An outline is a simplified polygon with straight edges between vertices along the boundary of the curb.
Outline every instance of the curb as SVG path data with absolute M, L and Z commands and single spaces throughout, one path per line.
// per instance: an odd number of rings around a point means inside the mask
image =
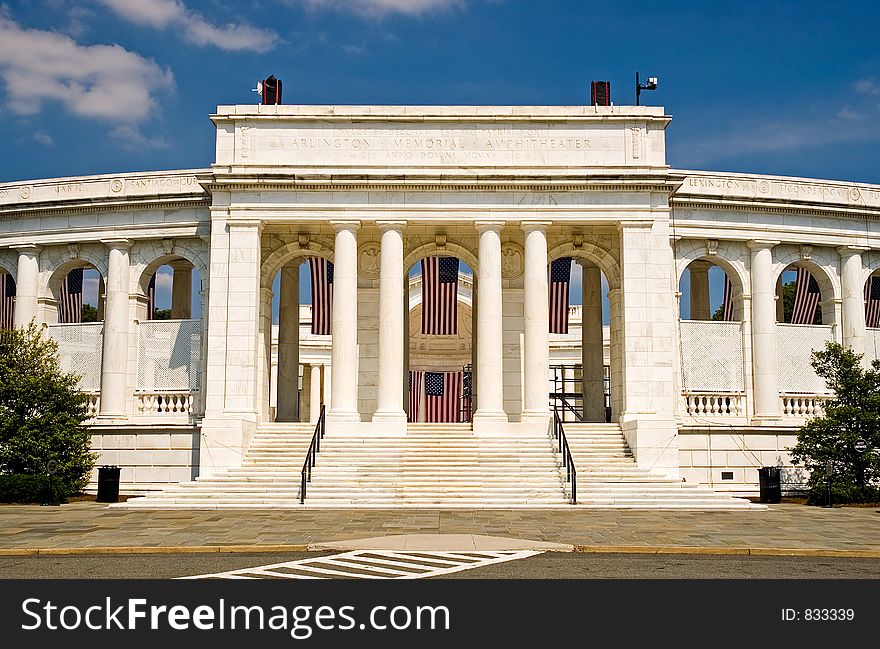
M 24 556 L 107 555 L 111 554 L 148 555 L 206 553 L 266 553 L 289 552 L 313 552 L 322 551 L 313 544 L 280 544 L 276 545 L 232 545 L 125 547 L 99 546 L 76 548 L 0 548 L 0 556 Z M 758 548 L 698 546 L 637 546 L 573 545 L 573 553 L 613 554 L 677 554 L 700 555 L 781 556 L 859 558 L 880 558 L 880 550 L 805 549 L 801 548 Z
M 616 553 L 627 554 L 678 554 L 703 555 L 779 556 L 828 557 L 859 558 L 880 558 L 880 550 L 860 550 L 785 548 L 759 548 L 696 546 L 600 546 L 576 545 L 573 552 L 604 554 Z

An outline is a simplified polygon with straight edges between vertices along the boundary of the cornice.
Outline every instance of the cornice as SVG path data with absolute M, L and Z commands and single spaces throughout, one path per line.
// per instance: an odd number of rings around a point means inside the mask
M 776 214 L 806 215 L 850 218 L 862 220 L 880 220 L 880 208 L 862 207 L 848 207 L 802 202 L 784 204 L 776 200 L 758 201 L 753 200 L 721 199 L 706 198 L 698 199 L 692 197 L 678 198 L 670 196 L 670 204 L 674 208 L 711 209 L 721 211 L 746 212 L 758 212 Z
M 159 208 L 164 209 L 178 209 L 196 207 L 211 207 L 211 197 L 204 194 L 195 194 L 189 197 L 176 195 L 172 198 L 164 199 L 153 197 L 141 199 L 136 198 L 124 200 L 104 200 L 96 199 L 74 202 L 61 202 L 34 204 L 16 204 L 0 207 L 0 220 L 25 217 L 32 215 L 76 214 L 109 212 L 129 209 L 138 210 Z

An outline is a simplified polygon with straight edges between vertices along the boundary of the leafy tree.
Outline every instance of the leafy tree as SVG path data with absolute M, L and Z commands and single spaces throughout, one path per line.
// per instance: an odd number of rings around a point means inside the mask
M 153 320 L 167 320 L 171 319 L 171 309 L 155 309 Z
M 29 327 L 0 331 L 0 474 L 45 475 L 54 468 L 54 478 L 67 494 L 81 492 L 85 487 L 97 456 L 89 450 L 91 438 L 88 428 L 82 424 L 88 418 L 87 409 L 88 396 L 77 390 L 78 376 L 64 372 L 60 367 L 56 341 L 44 336 L 32 321 Z
M 833 498 L 839 502 L 872 502 L 880 499 L 880 402 L 880 361 L 874 360 L 870 369 L 866 369 L 860 364 L 863 356 L 840 344 L 828 342 L 824 350 L 813 351 L 811 365 L 834 393 L 834 399 L 825 403 L 823 415 L 811 419 L 799 430 L 797 444 L 790 450 L 795 464 L 803 463 L 809 471 L 810 503 L 824 503 L 826 490 L 826 462 L 832 462 L 833 474 L 831 482 Z M 855 441 L 861 438 L 867 442 L 868 451 L 861 453 L 855 450 Z
M 98 322 L 97 312 L 97 308 L 89 304 L 83 303 L 81 311 L 81 322 L 85 323 L 88 322 Z

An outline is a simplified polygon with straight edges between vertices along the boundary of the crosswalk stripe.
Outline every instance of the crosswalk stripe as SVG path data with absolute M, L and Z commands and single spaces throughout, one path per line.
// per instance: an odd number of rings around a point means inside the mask
M 540 551 L 491 551 L 480 552 L 376 550 L 357 550 L 331 555 L 327 555 L 253 567 L 187 577 L 182 579 L 203 579 L 210 578 L 233 579 L 313 579 L 336 578 L 376 579 L 419 579 L 453 573 L 499 563 L 521 559 L 537 555 Z

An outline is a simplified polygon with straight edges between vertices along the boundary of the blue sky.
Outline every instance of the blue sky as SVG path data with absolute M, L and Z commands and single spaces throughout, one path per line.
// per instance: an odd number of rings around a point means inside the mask
M 867 2 L 635 1 L 413 0 L 0 0 L 0 131 L 4 155 L 0 156 L 0 181 L 109 172 L 200 167 L 211 164 L 215 132 L 207 116 L 218 104 L 255 103 L 254 82 L 272 73 L 284 80 L 284 103 L 497 104 L 586 104 L 591 79 L 611 80 L 614 103 L 633 104 L 633 72 L 660 76 L 660 89 L 643 95 L 644 103 L 663 105 L 674 118 L 667 132 L 668 161 L 673 167 L 782 174 L 880 183 L 880 39 L 876 35 L 880 4 Z
M 643 96 L 646 102 L 665 106 L 674 119 L 668 131 L 668 161 L 675 167 L 746 171 L 880 182 L 880 40 L 876 36 L 880 4 L 863 2 L 627 2 L 543 2 L 510 0 L 18 0 L 0 4 L 0 128 L 5 154 L 0 159 L 0 180 L 110 172 L 207 166 L 213 158 L 213 127 L 207 116 L 219 104 L 255 102 L 254 82 L 272 72 L 284 80 L 286 103 L 579 104 L 587 101 L 590 79 L 609 79 L 615 103 L 633 103 L 633 72 L 660 76 L 660 89 Z

